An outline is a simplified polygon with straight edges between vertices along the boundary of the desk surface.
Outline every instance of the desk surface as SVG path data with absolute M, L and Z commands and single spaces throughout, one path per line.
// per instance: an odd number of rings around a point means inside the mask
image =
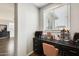
M 51 40 L 42 38 L 41 40 L 46 41 L 48 42 L 57 44 L 66 46 L 79 49 L 79 45 L 77 45 L 71 41 L 58 40 L 53 39 Z

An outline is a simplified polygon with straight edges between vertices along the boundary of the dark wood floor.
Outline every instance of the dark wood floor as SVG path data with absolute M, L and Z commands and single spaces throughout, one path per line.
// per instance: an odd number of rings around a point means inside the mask
M 3 38 L 1 39 L 0 40 L 0 56 L 13 56 L 14 54 L 14 39 L 12 38 L 8 39 L 10 38 Z
M 29 56 L 43 56 L 45 55 L 40 55 L 34 52 Z
M 34 52 L 29 56 L 46 56 L 42 54 L 36 54 L 38 53 Z
M 46 56 L 44 55 L 38 54 L 35 52 L 34 52 L 29 56 Z M 62 56 L 61 53 L 56 56 Z

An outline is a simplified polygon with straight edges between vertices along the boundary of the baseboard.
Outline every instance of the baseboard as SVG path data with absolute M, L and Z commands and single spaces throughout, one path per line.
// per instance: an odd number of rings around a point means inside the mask
M 27 56 L 29 56 L 35 51 L 32 51 L 28 53 Z

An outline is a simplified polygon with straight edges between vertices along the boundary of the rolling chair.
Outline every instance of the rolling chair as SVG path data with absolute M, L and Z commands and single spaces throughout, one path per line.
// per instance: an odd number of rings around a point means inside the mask
M 73 41 L 77 41 L 79 38 L 79 33 L 75 33 L 73 39 Z
M 43 43 L 43 49 L 44 55 L 49 56 L 57 56 L 59 51 L 59 50 L 52 45 L 45 43 Z
M 73 42 L 77 44 L 78 46 L 79 44 L 79 33 L 75 33 L 73 38 Z

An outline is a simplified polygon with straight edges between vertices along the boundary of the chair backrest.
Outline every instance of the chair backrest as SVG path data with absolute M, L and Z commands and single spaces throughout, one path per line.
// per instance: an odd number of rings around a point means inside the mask
M 35 37 L 39 37 L 38 38 L 42 36 L 42 31 L 36 31 L 35 33 Z
M 79 39 L 79 33 L 75 33 L 73 39 L 73 41 L 77 41 L 75 40 Z
M 58 49 L 56 48 L 52 45 L 45 43 L 43 43 L 43 51 L 46 56 L 54 56 L 58 55 Z

